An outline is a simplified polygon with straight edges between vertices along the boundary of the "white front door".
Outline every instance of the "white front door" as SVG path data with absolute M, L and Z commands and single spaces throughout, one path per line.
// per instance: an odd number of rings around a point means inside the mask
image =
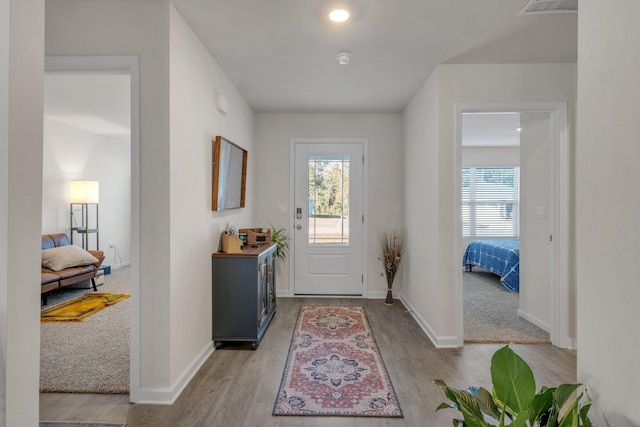
M 299 295 L 363 295 L 365 266 L 364 245 L 364 142 L 294 142 L 294 246 L 293 250 L 294 274 L 294 294 Z

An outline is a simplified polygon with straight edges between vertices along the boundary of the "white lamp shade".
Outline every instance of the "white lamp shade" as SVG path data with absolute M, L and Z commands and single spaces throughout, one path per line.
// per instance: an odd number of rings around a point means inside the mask
M 74 180 L 70 182 L 70 203 L 99 203 L 99 181 L 94 181 Z

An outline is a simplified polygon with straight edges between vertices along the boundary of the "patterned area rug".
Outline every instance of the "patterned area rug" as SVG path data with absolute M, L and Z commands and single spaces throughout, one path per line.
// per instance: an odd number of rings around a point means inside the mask
M 272 415 L 310 415 L 378 417 L 403 417 L 397 398 L 371 330 L 363 307 L 349 306 L 325 306 L 303 305 L 300 310 L 290 347 L 280 387 Z
M 81 321 L 86 317 L 91 315 L 109 306 L 128 298 L 131 295 L 125 294 L 95 293 L 86 294 L 50 308 L 41 311 L 41 321 L 45 322 L 56 321 Z

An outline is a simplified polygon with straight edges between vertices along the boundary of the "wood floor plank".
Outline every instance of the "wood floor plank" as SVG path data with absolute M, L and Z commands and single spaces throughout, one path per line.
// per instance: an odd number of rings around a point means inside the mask
M 90 395 L 79 400 L 63 395 L 41 394 L 40 416 L 43 421 L 91 421 L 93 414 L 100 414 L 101 422 L 127 422 L 128 427 L 162 426 L 181 427 L 212 427 L 221 426 L 262 427 L 266 426 L 279 427 L 302 426 L 306 427 L 395 426 L 450 426 L 454 411 L 434 411 L 439 403 L 445 400 L 441 390 L 432 383 L 432 379 L 444 379 L 453 386 L 481 385 L 490 388 L 490 358 L 502 345 L 470 344 L 458 349 L 436 349 L 404 306 L 398 302 L 392 307 L 385 306 L 381 300 L 337 298 L 278 298 L 277 312 L 256 352 L 245 346 L 227 346 L 215 351 L 202 367 L 174 404 L 169 406 L 135 404 L 123 404 L 123 396 Z M 271 415 L 299 308 L 303 304 L 363 305 L 404 414 L 404 419 L 275 416 Z M 538 385 L 555 385 L 562 382 L 576 382 L 576 353 L 546 345 L 512 345 L 513 349 L 532 366 Z M 111 412 L 113 419 L 107 419 Z

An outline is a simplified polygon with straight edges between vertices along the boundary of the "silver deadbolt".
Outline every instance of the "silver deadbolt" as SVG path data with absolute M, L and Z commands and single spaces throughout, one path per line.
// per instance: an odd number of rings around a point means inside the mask
M 302 219 L 302 210 L 301 208 L 297 208 L 296 211 L 296 219 Z

